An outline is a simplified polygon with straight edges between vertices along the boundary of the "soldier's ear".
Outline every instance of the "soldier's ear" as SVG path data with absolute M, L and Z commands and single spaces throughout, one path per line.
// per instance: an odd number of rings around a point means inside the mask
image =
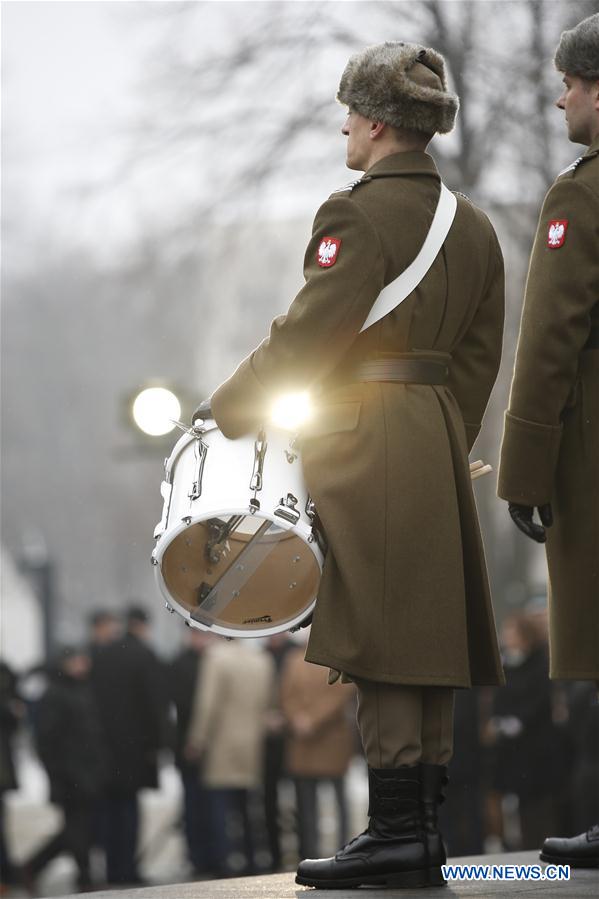
M 379 137 L 384 131 L 387 127 L 385 123 L 381 122 L 376 122 L 370 121 L 370 129 L 369 136 L 371 139 L 375 139 Z

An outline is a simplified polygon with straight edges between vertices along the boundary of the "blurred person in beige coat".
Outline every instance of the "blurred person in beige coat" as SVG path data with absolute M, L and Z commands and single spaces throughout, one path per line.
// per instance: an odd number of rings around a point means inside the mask
M 348 839 L 348 817 L 344 778 L 357 743 L 357 732 L 350 715 L 355 719 L 356 692 L 353 685 L 337 683 L 329 686 L 327 672 L 322 667 L 309 664 L 304 660 L 305 646 L 299 646 L 289 652 L 282 671 L 280 691 L 281 707 L 288 723 L 288 736 L 286 750 L 286 771 L 293 777 L 296 793 L 300 858 L 319 857 L 317 788 L 320 782 L 329 781 L 334 787 L 338 818 L 339 841 L 342 845 Z
M 208 797 L 208 812 L 213 840 L 208 853 L 213 873 L 217 876 L 229 876 L 237 872 L 230 869 L 229 856 L 234 848 L 228 832 L 228 820 L 235 815 L 240 817 L 243 830 L 243 851 L 247 861 L 247 872 L 254 872 L 254 849 L 248 807 L 249 791 L 257 789 L 261 784 L 263 748 L 268 710 L 272 707 L 274 691 L 274 665 L 269 655 L 241 641 L 227 642 L 216 639 L 206 648 L 201 674 L 194 696 L 186 747 L 186 758 L 198 760 L 203 784 Z

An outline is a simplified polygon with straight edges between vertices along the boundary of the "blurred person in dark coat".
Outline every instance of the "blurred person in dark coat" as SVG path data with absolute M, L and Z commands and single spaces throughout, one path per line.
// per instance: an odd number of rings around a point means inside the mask
M 305 647 L 297 647 L 288 653 L 281 678 L 281 706 L 289 727 L 286 751 L 286 767 L 294 781 L 297 801 L 299 848 L 300 859 L 319 857 L 317 789 L 320 783 L 331 782 L 335 792 L 338 819 L 339 843 L 344 844 L 348 837 L 348 813 L 345 789 L 345 776 L 356 747 L 356 731 L 348 716 L 350 703 L 355 717 L 356 694 L 354 685 L 340 683 L 329 685 L 327 671 L 304 661 Z
M 567 719 L 564 725 L 570 749 L 565 792 L 569 800 L 569 820 L 567 829 L 561 828 L 562 832 L 579 832 L 588 826 L 588 821 L 599 820 L 599 701 L 593 684 L 586 682 L 563 682 L 567 707 Z
M 194 628 L 186 629 L 187 644 L 168 667 L 168 687 L 169 697 L 176 711 L 175 748 L 175 762 L 181 776 L 184 794 L 184 825 L 188 856 L 196 875 L 204 875 L 210 871 L 209 857 L 210 833 L 207 796 L 203 786 L 200 761 L 187 759 L 184 751 L 193 707 L 194 693 L 200 681 L 204 654 L 206 648 L 214 638 L 210 633 Z
M 136 859 L 139 829 L 139 811 L 138 794 L 143 788 L 158 788 L 158 754 L 167 739 L 166 688 L 162 664 L 148 644 L 149 622 L 147 613 L 142 608 L 132 607 L 127 614 L 127 630 L 122 638 L 99 649 L 95 658 L 91 680 L 108 749 L 109 776 L 103 806 L 103 827 L 108 883 L 137 884 L 141 882 Z
M 61 806 L 64 816 L 63 828 L 28 859 L 22 867 L 22 882 L 33 893 L 36 878 L 49 862 L 65 852 L 73 856 L 78 869 L 78 889 L 82 891 L 92 888 L 89 857 L 93 807 L 106 782 L 106 756 L 98 713 L 88 683 L 90 660 L 85 651 L 75 648 L 66 648 L 60 653 L 56 667 L 51 671 L 49 686 L 38 705 L 34 729 L 37 750 L 50 780 L 50 801 Z
M 121 624 L 117 614 L 107 609 L 96 609 L 91 614 L 89 618 L 89 629 L 88 652 L 93 665 L 96 655 L 104 647 L 117 640 L 121 633 Z
M 285 763 L 286 721 L 281 708 L 280 691 L 281 675 L 288 653 L 297 646 L 286 632 L 270 636 L 266 643 L 266 650 L 271 656 L 274 663 L 276 682 L 274 705 L 267 718 L 267 728 L 264 749 L 264 766 L 263 779 L 265 818 L 271 858 L 271 870 L 275 872 L 281 870 L 282 864 L 281 835 L 281 818 L 279 802 L 279 784 L 286 775 Z
M 13 741 L 20 721 L 24 715 L 24 706 L 19 697 L 17 686 L 17 677 L 10 667 L 4 662 L 0 660 L 0 893 L 6 885 L 15 883 L 17 879 L 17 872 L 7 847 L 4 824 L 5 820 L 4 793 L 18 788 L 13 753 Z
M 481 698 L 479 689 L 456 691 L 454 711 L 454 754 L 448 766 L 448 776 L 451 787 L 448 802 L 441 806 L 439 816 L 449 855 L 455 857 L 483 853 L 483 795 L 484 753 L 481 743 Z
M 521 834 L 521 846 L 512 848 L 535 849 L 542 841 L 546 828 L 555 824 L 556 816 L 555 797 L 547 785 L 555 782 L 556 766 L 556 744 L 552 712 L 552 690 L 548 677 L 548 654 L 546 644 L 537 642 L 537 627 L 524 613 L 513 613 L 506 618 L 501 629 L 501 640 L 506 681 L 506 686 L 495 693 L 489 730 L 493 746 L 493 788 L 502 795 L 514 794 L 518 797 Z

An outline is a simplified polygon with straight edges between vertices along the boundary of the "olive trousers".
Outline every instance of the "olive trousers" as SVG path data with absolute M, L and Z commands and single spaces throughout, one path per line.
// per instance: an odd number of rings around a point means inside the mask
M 358 692 L 357 721 L 367 762 L 370 768 L 394 768 L 404 765 L 413 765 L 419 762 L 437 765 L 446 765 L 452 756 L 453 746 L 453 714 L 454 690 L 450 687 L 415 686 L 373 682 L 352 677 Z

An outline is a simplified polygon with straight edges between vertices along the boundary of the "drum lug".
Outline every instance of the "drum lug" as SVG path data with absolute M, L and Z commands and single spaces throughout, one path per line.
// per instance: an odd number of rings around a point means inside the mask
M 181 519 L 188 527 L 191 523 L 191 519 L 192 520 L 191 516 L 185 516 Z
M 176 611 L 175 610 L 168 602 L 165 602 L 165 607 L 166 611 L 172 614 Z
M 305 509 L 306 514 L 311 521 L 313 521 L 315 517 L 316 513 L 316 509 L 315 504 L 309 495 L 308 496 L 306 504 Z
M 250 513 L 253 514 L 260 510 L 260 502 L 256 498 L 252 498 L 251 500 L 250 498 L 249 509 Z
M 254 491 L 258 491 L 262 490 L 263 484 L 263 472 L 264 460 L 268 445 L 266 439 L 264 431 L 261 429 L 254 443 L 254 450 L 255 456 L 254 461 L 254 465 L 250 482 L 250 490 Z
M 151 559 L 151 563 L 153 566 L 157 566 L 158 564 L 158 562 L 156 558 L 152 555 Z
M 300 517 L 300 512 L 296 507 L 298 500 L 293 494 L 288 493 L 286 497 L 280 498 L 279 505 L 274 511 L 274 515 L 280 517 L 293 524 L 296 524 Z
M 207 446 L 198 435 L 194 447 L 194 451 L 196 462 L 196 467 L 194 479 L 192 486 L 188 494 L 189 499 L 193 501 L 197 499 L 201 496 L 203 475 L 204 467 L 208 450 Z
M 283 450 L 288 463 L 291 464 L 298 459 L 298 454 L 295 450 L 296 437 L 290 439 L 289 450 Z

